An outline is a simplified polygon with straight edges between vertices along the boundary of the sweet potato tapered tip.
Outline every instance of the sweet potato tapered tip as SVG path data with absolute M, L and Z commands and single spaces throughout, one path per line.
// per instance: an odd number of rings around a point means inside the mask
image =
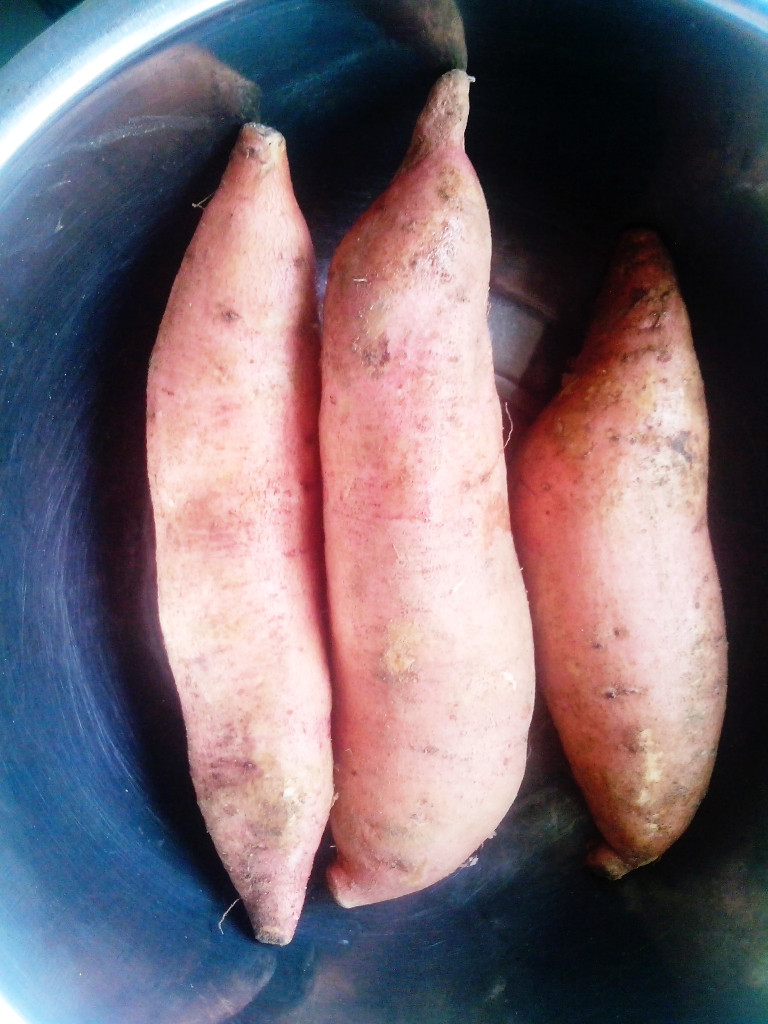
M 270 928 L 259 925 L 260 915 L 258 911 L 251 920 L 256 940 L 259 942 L 270 945 L 283 946 L 289 945 L 295 934 L 296 926 L 298 922 L 292 922 L 287 928 L 284 924 L 281 928 Z
M 651 332 L 651 337 L 663 330 L 665 325 L 662 321 L 673 315 L 684 320 L 687 327 L 687 316 L 681 299 L 674 269 L 670 256 L 657 233 L 647 228 L 632 228 L 622 233 L 618 239 L 604 285 L 597 300 L 588 334 L 578 364 L 583 365 L 586 360 L 597 356 L 606 348 L 609 353 L 619 345 L 632 346 L 637 332 Z
M 586 864 L 595 874 L 610 881 L 617 881 L 636 869 L 652 863 L 657 860 L 658 856 L 646 857 L 642 856 L 625 860 L 609 844 L 597 842 L 586 853 Z
M 472 79 L 462 69 L 454 69 L 442 75 L 437 81 L 430 92 L 425 105 L 417 120 L 408 150 L 397 174 L 401 174 L 433 149 L 455 146 L 464 150 L 464 139 L 469 113 L 469 95 Z
M 345 909 L 350 909 L 360 906 L 367 905 L 376 900 L 369 897 L 351 877 L 347 869 L 337 862 L 331 865 L 327 870 L 326 877 L 329 890 L 337 903 Z
M 287 158 L 285 138 L 278 130 L 270 126 L 255 122 L 248 122 L 241 127 L 236 146 L 237 152 L 247 159 L 257 161 L 262 167 L 265 173 L 270 170 L 276 160 L 284 156 Z

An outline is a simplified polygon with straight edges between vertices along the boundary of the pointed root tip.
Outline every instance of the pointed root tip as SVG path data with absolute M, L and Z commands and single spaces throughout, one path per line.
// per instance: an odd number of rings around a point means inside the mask
M 462 68 L 454 68 L 441 75 L 433 86 L 427 104 L 427 108 L 433 103 L 441 102 L 461 110 L 468 101 L 470 84 L 475 83 L 475 78 L 471 76 Z
M 248 122 L 241 127 L 238 143 L 238 150 L 247 160 L 255 160 L 266 168 L 274 163 L 279 155 L 285 151 L 285 140 L 282 134 L 272 127 L 254 122 Z
M 639 858 L 623 858 L 611 847 L 606 843 L 596 843 L 587 853 L 586 861 L 591 870 L 597 875 L 608 880 L 615 881 L 620 879 L 637 868 L 651 863 L 658 858 L 654 857 L 645 859 Z
M 444 876 L 436 877 L 404 878 L 396 872 L 385 871 L 380 874 L 374 870 L 371 872 L 350 870 L 346 864 L 336 861 L 327 870 L 326 879 L 329 890 L 335 901 L 343 908 L 350 909 L 383 903 L 409 896 L 424 890 Z
M 258 942 L 271 945 L 282 946 L 288 945 L 294 937 L 298 921 L 292 917 L 281 920 L 275 920 L 265 923 L 262 916 L 261 920 L 253 914 L 251 920 L 255 936 Z
M 280 908 L 276 908 L 276 912 L 266 915 L 263 906 L 250 906 L 244 901 L 247 912 L 257 941 L 266 944 L 280 946 L 288 945 L 294 937 L 299 919 L 299 912 L 288 908 L 287 912 L 281 913 Z
M 656 231 L 643 225 L 626 229 L 620 234 L 614 251 L 613 260 L 614 265 L 629 269 L 643 265 L 653 265 L 666 275 L 672 275 L 671 259 L 664 244 Z
M 620 243 L 636 245 L 660 245 L 660 239 L 658 233 L 653 229 L 645 225 L 636 225 L 625 228 L 619 236 Z
M 359 906 L 366 905 L 369 901 L 361 897 L 359 889 L 344 870 L 338 863 L 334 863 L 327 869 L 326 878 L 328 887 L 333 898 L 340 906 L 346 909 L 352 909 Z
M 444 73 L 434 84 L 416 124 L 409 150 L 400 170 L 406 169 L 434 150 L 448 145 L 463 148 L 465 131 L 469 113 L 469 96 L 470 78 L 463 69 L 454 69 Z
M 256 939 L 261 943 L 279 946 L 285 946 L 289 944 L 293 937 L 293 932 L 288 933 L 278 929 L 268 928 L 263 928 L 255 932 Z
M 409 894 L 412 890 L 395 884 L 389 886 L 378 881 L 363 877 L 362 881 L 342 863 L 336 861 L 327 869 L 326 876 L 328 887 L 335 901 L 343 908 L 350 909 L 381 903 Z

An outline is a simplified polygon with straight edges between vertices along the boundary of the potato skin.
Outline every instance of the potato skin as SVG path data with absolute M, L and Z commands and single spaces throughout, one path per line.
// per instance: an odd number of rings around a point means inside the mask
M 321 488 L 317 426 L 319 403 L 319 353 L 314 254 L 308 230 L 293 196 L 284 140 L 277 132 L 260 125 L 245 125 L 218 190 L 206 208 L 173 287 L 151 359 L 147 393 L 147 458 L 156 534 L 159 615 L 168 657 L 179 691 L 187 733 L 191 774 L 207 828 L 262 941 L 283 945 L 291 939 L 302 907 L 308 876 L 325 827 L 332 797 L 332 758 L 330 742 L 330 683 L 323 618 L 324 596 Z
M 501 419 L 486 317 L 490 256 L 489 215 L 479 183 L 463 149 L 470 80 L 458 70 L 439 79 L 416 126 L 412 144 L 392 184 L 345 236 L 331 263 L 324 310 L 320 428 L 328 584 L 335 686 L 333 721 L 337 797 L 330 819 L 338 856 L 327 876 L 336 901 L 348 907 L 394 898 L 424 888 L 458 868 L 495 829 L 517 793 L 525 767 L 534 678 L 530 617 L 510 528 Z
M 590 865 L 612 879 L 659 857 L 686 829 L 708 787 L 721 729 L 726 693 L 727 651 L 722 600 L 707 524 L 708 421 L 703 387 L 686 312 L 667 253 L 654 232 L 637 229 L 622 236 L 583 350 L 560 391 L 522 441 L 512 473 L 512 515 L 531 604 L 540 684 L 573 771 L 605 842 L 589 854 Z

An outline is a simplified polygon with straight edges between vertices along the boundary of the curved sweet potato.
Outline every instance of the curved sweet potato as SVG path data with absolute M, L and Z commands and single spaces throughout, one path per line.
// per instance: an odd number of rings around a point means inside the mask
M 308 876 L 327 820 L 332 796 L 332 760 L 330 742 L 330 686 L 321 613 L 323 606 L 321 499 L 317 421 L 319 402 L 319 349 L 313 246 L 292 191 L 284 140 L 277 132 L 259 125 L 245 125 L 218 190 L 206 209 L 177 276 L 151 359 L 147 399 L 147 457 L 156 533 L 159 614 L 168 656 L 179 691 L 187 731 L 191 771 L 202 813 L 219 853 L 249 913 L 258 939 L 283 945 L 292 937 L 304 898 Z
M 330 816 L 338 853 L 327 877 L 336 900 L 348 907 L 394 898 L 423 888 L 456 870 L 494 830 L 517 794 L 526 761 L 526 742 L 533 701 L 533 661 L 530 617 L 510 529 L 500 407 L 496 392 L 486 316 L 491 245 L 488 212 L 478 180 L 462 146 L 468 110 L 469 78 L 458 70 L 439 79 L 416 126 L 412 144 L 393 183 L 344 237 L 331 263 L 324 308 L 320 433 L 325 499 L 326 556 L 335 680 L 333 719 L 337 799 Z
M 583 350 L 561 390 L 523 439 L 513 471 L 512 510 L 532 612 L 540 683 L 574 773 L 605 841 L 589 855 L 593 866 L 613 879 L 660 856 L 687 827 L 707 788 L 719 739 L 726 691 L 726 644 L 722 599 L 707 526 L 708 424 L 703 387 L 686 312 L 668 257 L 654 233 L 638 229 L 623 236 Z

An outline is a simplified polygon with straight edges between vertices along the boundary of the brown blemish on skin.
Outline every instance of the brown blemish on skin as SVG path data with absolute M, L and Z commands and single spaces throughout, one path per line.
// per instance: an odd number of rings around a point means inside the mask
M 193 773 L 198 796 L 201 801 L 211 800 L 218 791 L 231 789 L 237 790 L 243 785 L 263 777 L 264 771 L 262 767 L 250 759 L 222 756 L 201 764 L 195 764 Z
M 284 838 L 289 842 L 300 809 L 306 800 L 306 794 L 295 780 L 287 779 L 273 758 L 267 755 L 257 761 L 248 757 L 227 756 L 191 760 L 192 773 L 198 800 L 207 822 L 215 822 L 219 816 L 242 818 L 242 829 L 248 834 L 248 847 L 254 849 L 271 848 L 275 841 Z
M 681 455 L 689 465 L 693 462 L 694 456 L 687 447 L 692 435 L 690 431 L 684 430 L 679 432 L 671 439 L 669 443 L 672 450 Z
M 419 838 L 421 834 L 420 821 L 411 819 L 410 824 L 402 824 L 395 822 L 378 822 L 364 819 L 361 823 L 361 837 L 367 848 L 366 857 L 373 865 L 395 871 L 409 879 L 418 879 L 423 873 L 424 867 L 423 863 L 406 859 L 402 852 L 396 853 L 386 848 L 390 844 L 400 845 Z
M 643 330 L 657 330 L 667 313 L 670 299 L 675 291 L 673 284 L 667 280 L 663 280 L 657 285 L 650 288 L 635 289 L 630 294 L 629 312 L 636 328 Z
M 483 524 L 483 542 L 486 550 L 493 544 L 498 530 L 507 533 L 511 532 L 509 506 L 503 495 L 496 494 L 485 504 Z
M 421 631 L 414 623 L 402 620 L 388 622 L 386 629 L 386 646 L 380 658 L 380 678 L 390 684 L 400 684 L 413 681 L 417 676 L 417 652 L 423 638 Z
M 191 497 L 179 508 L 175 508 L 173 517 L 167 524 L 167 534 L 178 545 L 186 545 L 193 537 L 198 545 L 203 544 L 212 552 L 238 550 L 249 541 L 249 522 L 240 517 L 232 510 L 222 504 L 219 492 L 212 490 L 206 493 Z
M 289 815 L 287 807 L 281 803 L 269 803 L 265 801 L 261 809 L 262 813 L 259 819 L 247 822 L 247 829 L 255 848 L 270 848 L 275 839 L 279 839 L 283 836 Z
M 417 743 L 412 743 L 408 746 L 413 752 L 423 754 L 429 756 L 433 756 L 441 753 L 440 748 L 437 747 L 431 744 Z
M 640 688 L 633 687 L 614 686 L 609 688 L 603 692 L 603 697 L 606 699 L 613 700 L 620 697 L 638 695 L 643 692 Z
M 374 377 L 380 376 L 385 365 L 390 361 L 389 340 L 386 333 L 382 332 L 373 339 L 366 338 L 354 342 L 352 348 L 358 354 L 363 365 Z
M 436 191 L 439 199 L 443 202 L 459 208 L 463 205 L 461 198 L 464 187 L 462 176 L 454 167 L 445 167 L 441 172 L 439 177 Z
M 658 362 L 669 362 L 672 357 L 667 346 L 647 345 L 621 352 L 618 357 L 619 363 L 626 364 L 639 361 L 644 357 L 650 355 L 655 355 Z
M 596 629 L 594 633 L 586 639 L 589 645 L 592 650 L 603 650 L 608 648 L 612 641 L 626 638 L 629 634 L 626 627 L 621 625 L 613 627 L 608 626 Z
M 241 319 L 241 314 L 229 304 L 224 302 L 218 302 L 215 306 L 214 313 L 218 318 L 227 322 L 234 322 Z

